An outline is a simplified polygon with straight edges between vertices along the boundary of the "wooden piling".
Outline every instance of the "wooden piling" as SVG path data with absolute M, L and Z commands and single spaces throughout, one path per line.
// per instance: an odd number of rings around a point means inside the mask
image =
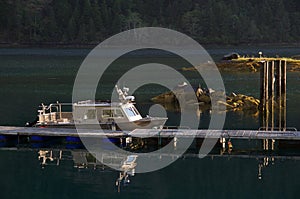
M 282 127 L 284 132 L 286 129 L 286 70 L 287 64 L 286 60 L 282 60 L 283 64 L 282 65 L 282 93 L 281 91 L 282 95 L 282 113 L 283 111 L 282 116 L 283 116 L 282 121 Z
M 270 97 L 271 101 L 271 112 L 270 110 L 271 118 L 271 131 L 275 130 L 274 129 L 274 113 L 275 115 L 274 108 L 275 104 L 274 104 L 275 88 L 275 70 L 274 72 L 275 68 L 275 62 L 273 61 L 271 62 L 270 73 L 270 77 L 271 89 L 271 93 L 270 91 L 271 95 Z
M 265 100 L 264 98 L 265 104 L 265 108 L 264 112 L 265 116 L 265 124 L 266 130 L 268 130 L 269 124 L 269 62 L 266 62 L 265 66 L 264 77 L 264 83 L 265 81 L 264 88 L 264 92 L 265 90 L 264 94 Z
M 266 62 L 265 66 L 264 77 L 265 80 L 263 81 L 265 82 L 264 86 L 265 88 L 264 87 L 265 93 L 264 95 L 265 99 L 265 105 L 266 103 L 266 106 L 269 99 L 269 62 Z
M 276 70 L 277 75 L 276 73 L 277 78 L 276 82 L 277 90 L 276 97 L 278 106 L 277 111 L 278 109 L 278 115 L 277 126 L 279 129 L 280 131 L 282 128 L 282 105 L 281 101 L 282 97 L 282 89 L 281 85 L 282 81 L 281 79 L 282 75 L 281 62 L 281 60 L 280 60 L 275 62 L 277 63 Z
M 286 60 L 282 60 L 282 84 L 281 82 L 282 86 L 282 94 L 285 99 L 287 97 L 285 97 L 286 95 L 286 72 L 287 64 Z M 285 106 L 285 104 L 282 105 Z
M 277 126 L 280 131 L 286 131 L 286 69 L 287 65 L 286 64 L 286 60 L 274 60 L 272 61 L 266 61 L 262 62 L 260 76 L 260 85 L 261 91 L 260 89 L 261 111 L 261 123 L 262 127 L 268 131 L 273 131 Z M 272 147 L 269 148 L 269 140 L 265 139 L 263 142 L 263 147 L 265 150 L 274 149 L 275 140 L 273 138 L 270 143 Z M 277 101 L 277 109 L 275 110 L 276 105 L 275 100 Z
M 265 66 L 266 62 L 262 62 L 260 66 L 260 95 L 261 109 L 265 108 L 264 107 L 264 82 Z
M 262 62 L 260 68 L 260 107 L 261 113 L 260 111 L 261 121 L 261 126 L 264 127 L 265 127 L 265 77 L 264 79 L 265 74 L 266 62 Z
M 276 73 L 277 78 L 277 82 L 276 80 L 277 86 L 277 99 L 280 99 L 282 94 L 282 90 L 281 86 L 282 80 L 281 81 L 282 74 L 281 65 L 281 61 L 279 60 L 280 61 L 276 61 L 276 69 L 277 75 Z M 280 106 L 282 105 L 280 104 L 279 104 Z

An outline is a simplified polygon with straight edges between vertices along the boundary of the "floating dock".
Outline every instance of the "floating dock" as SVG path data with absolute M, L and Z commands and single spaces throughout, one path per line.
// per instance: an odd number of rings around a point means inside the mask
M 101 138 L 108 137 L 121 137 L 126 135 L 126 133 L 124 132 L 117 132 L 109 130 L 100 131 L 100 130 L 89 129 L 79 130 L 82 132 L 80 133 L 79 134 L 75 128 L 50 128 L 28 127 L 24 127 L 4 126 L 0 126 L 0 135 L 19 136 L 39 136 L 60 137 L 68 137 L 66 136 L 73 137 L 97 137 Z
M 172 130 L 166 129 L 161 130 L 143 129 L 136 129 L 128 134 L 132 137 L 169 137 L 188 138 L 192 137 L 197 138 L 221 138 L 244 139 L 252 139 L 261 140 L 265 139 L 284 140 L 300 140 L 300 131 L 270 131 L 248 130 L 206 130 L 176 129 Z
M 217 138 L 261 140 L 267 139 L 282 140 L 300 140 L 300 132 L 295 130 L 281 131 L 250 130 L 203 130 L 181 129 L 138 129 L 131 131 L 115 131 L 107 130 L 81 129 L 79 134 L 76 129 L 60 128 L 48 128 L 26 127 L 0 126 L 0 135 L 15 136 L 34 136 L 57 137 L 92 137 L 103 138 L 107 137 L 124 138 L 128 137 L 151 138 L 170 138 L 174 137 L 181 138 L 198 138 L 202 139 L 207 138 Z

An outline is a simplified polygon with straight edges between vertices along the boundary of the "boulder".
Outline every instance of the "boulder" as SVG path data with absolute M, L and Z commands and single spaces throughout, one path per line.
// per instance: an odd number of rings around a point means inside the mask
M 256 111 L 259 109 L 260 101 L 254 97 L 241 94 L 239 94 L 231 93 L 230 95 L 226 97 L 223 91 L 217 91 L 210 93 L 197 89 L 196 93 L 192 92 L 188 92 L 181 90 L 173 91 L 177 94 L 176 95 L 172 92 L 167 92 L 153 98 L 151 100 L 157 103 L 166 104 L 170 103 L 170 104 L 178 102 L 178 101 L 176 97 L 177 96 L 182 99 L 186 102 L 193 104 L 198 102 L 191 101 L 195 95 L 196 94 L 199 103 L 204 106 L 206 105 L 210 106 L 211 102 L 211 96 L 218 103 L 226 106 L 227 110 L 237 110 L 244 111 L 242 110 L 252 111 Z M 223 100 L 225 96 L 227 101 Z
M 259 100 L 254 98 L 255 97 L 243 95 L 241 94 L 237 94 L 237 95 L 233 93 L 227 99 L 227 104 L 231 105 L 228 107 L 231 107 L 236 110 L 258 110 L 260 102 Z

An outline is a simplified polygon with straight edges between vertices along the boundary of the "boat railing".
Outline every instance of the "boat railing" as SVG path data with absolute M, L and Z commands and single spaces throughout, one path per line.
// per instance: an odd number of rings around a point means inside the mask
M 78 105 L 87 104 L 91 104 L 95 103 L 95 101 L 89 100 L 83 100 L 85 101 L 81 101 L 77 102 Z
M 68 122 L 72 120 L 73 116 L 71 111 L 69 112 L 63 112 L 62 110 L 62 106 L 70 106 L 73 104 L 71 103 L 62 103 L 56 102 L 58 103 L 52 103 L 47 106 L 42 103 L 40 107 L 43 109 L 39 110 L 38 111 L 39 115 L 38 113 L 39 121 L 40 123 L 55 122 Z M 56 110 L 53 110 L 54 109 Z
M 187 126 L 186 126 L 164 126 L 163 129 L 173 130 L 171 129 L 175 130 L 173 129 L 180 129 L 178 130 L 182 129 L 181 130 L 187 129 L 186 130 L 191 128 Z
M 72 112 L 53 112 L 49 113 L 41 114 L 39 116 L 39 121 L 40 123 L 51 122 L 65 122 L 63 123 L 69 122 L 73 120 L 73 117 Z
M 294 127 L 285 127 L 287 128 L 280 127 L 282 128 L 278 127 L 261 127 L 260 126 L 259 131 L 273 131 L 271 130 L 276 131 L 283 131 L 281 130 L 288 131 L 296 131 L 298 130 Z

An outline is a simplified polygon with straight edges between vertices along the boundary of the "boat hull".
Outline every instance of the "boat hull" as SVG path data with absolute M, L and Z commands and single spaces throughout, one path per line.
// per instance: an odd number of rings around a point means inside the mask
M 154 117 L 146 117 L 148 118 L 143 118 L 139 120 L 137 120 L 133 122 L 118 122 L 118 121 L 106 123 L 93 124 L 87 123 L 83 124 L 83 123 L 77 125 L 77 127 L 84 129 L 98 129 L 100 125 L 100 128 L 106 130 L 127 131 L 131 131 L 135 129 L 142 128 L 144 129 L 163 128 L 164 125 L 168 118 Z M 75 124 L 73 123 L 64 124 L 54 123 L 51 123 L 47 124 L 38 124 L 34 125 L 37 127 L 44 128 L 76 128 Z

